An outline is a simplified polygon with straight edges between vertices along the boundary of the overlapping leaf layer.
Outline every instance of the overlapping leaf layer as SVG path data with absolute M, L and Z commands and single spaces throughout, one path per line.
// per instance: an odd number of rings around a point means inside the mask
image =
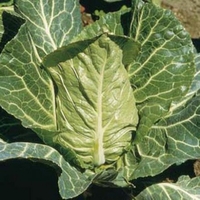
M 17 26 L 11 37 L 5 41 L 5 14 L 0 19 L 0 35 L 2 51 L 0 55 L 0 106 L 21 121 L 23 126 L 34 130 L 45 143 L 59 149 L 63 156 L 51 147 L 45 145 L 26 143 L 13 143 L 9 144 L 1 141 L 0 148 L 0 160 L 15 158 L 34 158 L 55 163 L 63 172 L 59 180 L 60 195 L 64 198 L 70 198 L 83 192 L 91 182 L 125 186 L 132 180 L 140 177 L 153 176 L 158 174 L 173 164 L 199 158 L 200 153 L 199 142 L 199 114 L 200 96 L 199 71 L 200 55 L 194 56 L 194 51 L 189 35 L 171 12 L 162 9 L 149 2 L 139 0 L 133 1 L 131 8 L 107 14 L 94 23 L 82 29 L 78 2 L 73 0 L 63 1 L 33 0 L 15 0 L 15 17 L 19 19 L 15 23 L 24 23 L 21 27 Z M 138 195 L 137 200 L 146 197 L 161 199 L 161 194 L 165 199 L 176 198 L 183 198 L 198 199 L 199 178 L 191 179 L 183 176 L 176 184 L 164 183 L 151 186 Z M 80 168 L 90 168 L 83 174 L 75 168 L 70 165 L 75 158 Z M 0 125 L 1 135 L 6 131 L 2 129 L 6 121 L 2 117 Z M 10 121 L 5 127 L 11 127 Z M 14 121 L 18 126 L 20 121 Z M 13 11 L 8 14 L 13 15 Z

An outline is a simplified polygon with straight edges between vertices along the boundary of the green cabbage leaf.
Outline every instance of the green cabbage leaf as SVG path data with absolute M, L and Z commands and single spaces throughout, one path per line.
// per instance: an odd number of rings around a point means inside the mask
M 135 198 L 136 200 L 151 199 L 161 199 L 166 200 L 177 199 L 189 199 L 198 200 L 200 197 L 200 191 L 199 193 L 200 185 L 200 181 L 199 177 L 191 178 L 187 176 L 181 176 L 176 183 L 165 182 L 153 185 L 149 187 L 143 191 Z
M 1 49 L 0 60 L 0 106 L 4 110 L 0 110 L 0 135 L 3 140 L 0 141 L 0 161 L 16 158 L 34 159 L 58 167 L 62 172 L 58 183 L 62 198 L 68 199 L 76 196 L 85 191 L 91 183 L 107 186 L 115 186 L 126 187 L 139 178 L 158 175 L 174 164 L 180 164 L 190 159 L 198 159 L 200 154 L 199 140 L 200 114 L 200 55 L 194 53 L 194 48 L 189 35 L 171 12 L 158 7 L 149 1 L 133 0 L 131 8 L 127 8 L 101 16 L 99 20 L 85 27 L 82 26 L 80 10 L 78 1 L 72 0 L 49 1 L 45 0 L 15 0 L 14 5 L 14 11 L 1 11 L 0 28 Z M 134 198 L 139 199 L 149 198 L 162 199 L 176 198 L 199 199 L 199 178 L 190 178 L 183 176 L 175 183 L 164 183 L 154 184 L 142 191 Z M 24 135 L 24 131 L 31 134 L 35 133 L 40 137 L 30 141 L 19 141 Z M 13 129 L 19 126 L 23 127 L 11 137 Z M 14 30 L 10 30 L 12 22 L 15 22 Z
M 123 52 L 116 43 L 109 38 L 106 33 L 94 39 L 74 43 L 59 49 L 46 57 L 43 62 L 44 68 L 53 80 L 56 92 L 56 118 L 58 135 L 50 139 L 59 144 L 63 148 L 71 149 L 84 163 L 88 164 L 90 168 L 95 166 L 99 166 L 103 164 L 110 164 L 118 159 L 126 150 L 130 146 L 132 138 L 132 131 L 136 131 L 136 126 L 138 122 L 138 116 L 133 93 L 126 70 L 122 62 L 123 58 Z M 131 43 L 136 44 L 132 41 L 125 38 L 121 43 Z M 45 132 L 43 136 L 45 139 Z
M 9 159 L 20 158 L 38 160 L 41 162 L 48 163 L 56 168 L 62 171 L 59 177 L 58 183 L 60 195 L 64 198 L 70 198 L 74 197 L 83 192 L 84 192 L 91 183 L 92 179 L 90 180 L 88 179 L 86 175 L 81 173 L 67 162 L 66 161 L 61 154 L 54 149 L 49 146 L 41 144 L 22 142 L 7 143 L 1 139 L 0 140 L 0 161 L 5 161 Z

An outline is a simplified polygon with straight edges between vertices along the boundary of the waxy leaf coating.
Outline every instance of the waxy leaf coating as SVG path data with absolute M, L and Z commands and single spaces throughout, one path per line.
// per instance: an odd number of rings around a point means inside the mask
M 178 20 L 168 11 L 153 5 L 151 1 L 133 0 L 132 7 L 104 15 L 100 19 L 86 27 L 82 28 L 80 10 L 78 0 L 62 0 L 58 1 L 40 0 L 15 0 L 15 10 L 10 13 L 14 18 L 18 16 L 20 24 L 24 23 L 18 31 L 18 26 L 13 35 L 5 40 L 5 16 L 0 19 L 0 36 L 2 40 L 0 46 L 3 50 L 0 55 L 0 106 L 15 117 L 20 120 L 23 126 L 32 129 L 48 145 L 43 145 L 17 142 L 9 144 L 0 140 L 0 160 L 15 158 L 39 159 L 41 161 L 51 161 L 61 168 L 63 172 L 59 180 L 59 187 L 61 196 L 66 199 L 71 198 L 83 192 L 91 182 L 103 185 L 127 186 L 132 181 L 138 178 L 157 175 L 173 164 L 183 162 L 189 159 L 199 159 L 200 151 L 199 143 L 200 119 L 200 86 L 199 82 L 200 56 L 196 55 L 196 72 L 195 74 L 193 46 L 189 35 L 184 29 Z M 190 179 L 184 177 L 175 184 L 165 183 L 153 185 L 139 194 L 135 199 L 141 199 L 145 197 L 160 199 L 166 194 L 166 199 L 175 198 L 199 198 L 198 190 L 199 178 Z M 1 135 L 14 124 L 1 116 L 0 123 Z M 16 121 L 18 127 L 20 121 Z
M 56 92 L 56 103 L 57 123 L 58 131 L 56 136 L 52 140 L 63 148 L 69 148 L 75 152 L 80 161 L 90 166 L 99 166 L 103 164 L 109 164 L 117 160 L 127 149 L 130 145 L 132 140 L 132 131 L 135 130 L 138 120 L 138 116 L 132 89 L 129 81 L 127 73 L 122 62 L 123 52 L 116 43 L 111 40 L 106 33 L 93 39 L 75 43 L 60 49 L 46 57 L 43 62 L 44 68 L 52 78 Z

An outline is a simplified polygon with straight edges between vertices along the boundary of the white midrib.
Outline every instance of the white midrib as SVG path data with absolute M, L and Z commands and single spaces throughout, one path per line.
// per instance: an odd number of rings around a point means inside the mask
M 102 99 L 103 85 L 104 73 L 105 67 L 105 63 L 101 70 L 100 77 L 98 86 L 97 105 L 97 121 L 95 134 L 94 143 L 95 141 L 94 148 L 94 165 L 98 166 L 104 164 L 105 162 L 105 158 L 103 144 L 103 138 L 104 134 L 102 120 L 103 115 L 102 112 Z
M 51 43 L 53 49 L 56 50 L 57 48 L 56 42 L 55 44 L 53 37 L 52 39 L 52 35 L 50 31 L 50 26 L 47 21 L 45 13 L 43 3 L 42 5 L 42 1 L 40 1 L 40 4 L 42 16 L 41 19 L 42 17 L 43 24 L 45 28 L 46 29 L 44 29 L 47 36 L 48 36 Z M 53 7 L 52 9 L 54 9 Z M 52 16 L 51 17 L 52 19 Z

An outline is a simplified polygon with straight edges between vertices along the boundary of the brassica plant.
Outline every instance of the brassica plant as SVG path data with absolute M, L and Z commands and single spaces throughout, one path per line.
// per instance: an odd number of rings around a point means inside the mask
M 179 164 L 191 159 L 198 159 L 200 155 L 199 139 L 200 123 L 199 115 L 200 101 L 200 79 L 199 75 L 200 61 L 200 55 L 196 54 L 189 35 L 171 12 L 158 7 L 152 3 L 140 0 L 132 0 L 132 7 L 106 14 L 95 22 L 86 27 L 82 25 L 79 2 L 75 0 L 61 0 L 57 1 L 43 0 L 14 0 L 14 6 L 1 8 L 1 15 L 0 34 L 2 50 L 0 56 L 0 105 L 8 114 L 9 122 L 1 115 L 0 161 L 17 158 L 32 159 L 49 164 L 62 170 L 58 182 L 60 195 L 64 199 L 73 198 L 84 192 L 91 184 L 113 187 L 137 187 L 131 183 L 139 178 L 158 175 L 174 164 Z M 200 199 L 200 177 L 181 176 L 176 183 L 165 182 L 154 184 L 139 192 L 133 199 Z M 5 131 L 14 126 L 24 126 L 23 133 L 31 130 L 40 137 L 43 143 L 37 143 L 33 141 L 11 141 Z M 19 139 L 22 133 L 18 132 Z

